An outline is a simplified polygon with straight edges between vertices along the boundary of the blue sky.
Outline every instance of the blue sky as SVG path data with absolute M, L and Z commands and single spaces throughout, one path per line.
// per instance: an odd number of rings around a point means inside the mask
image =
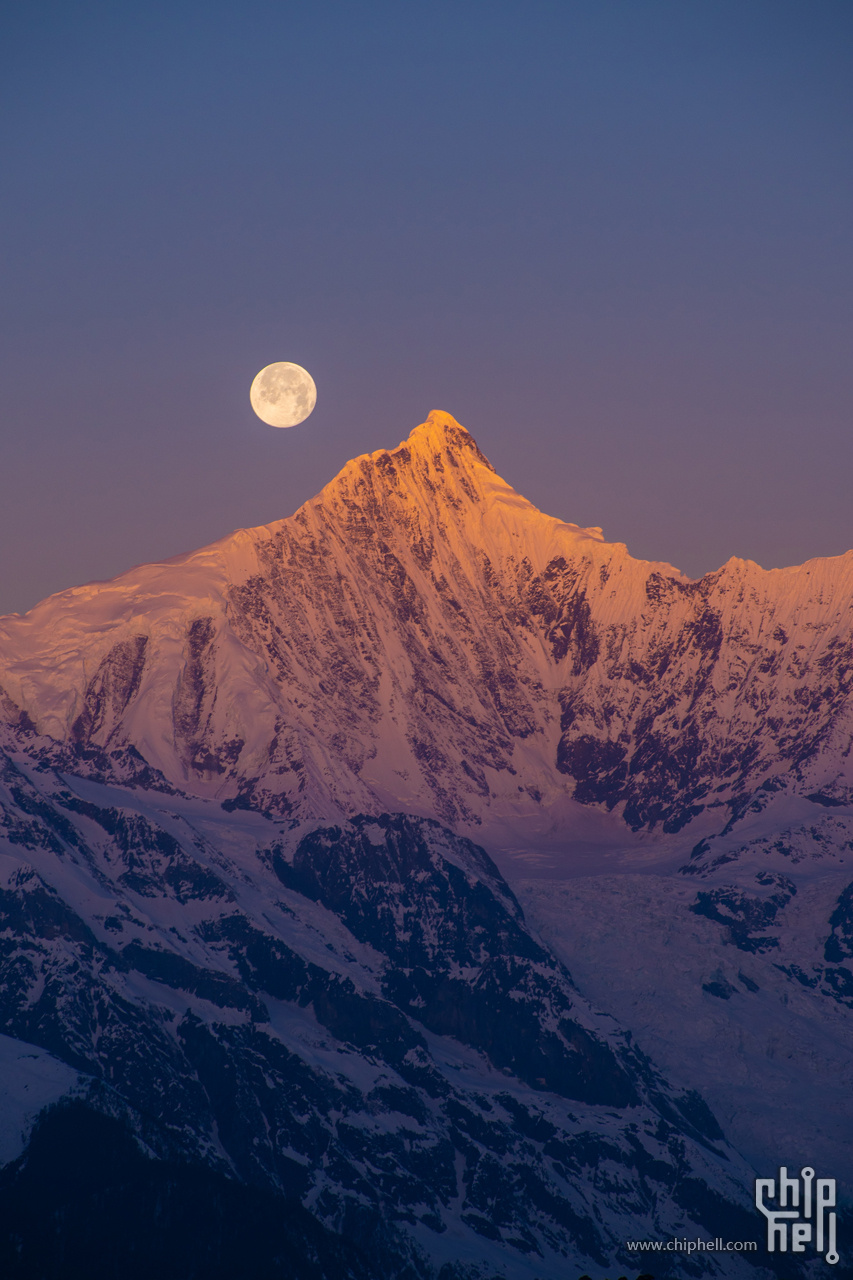
M 853 267 L 853 9 L 846 0 L 659 0 L 266 2 L 121 5 L 36 1 L 4 11 L 0 32 L 0 228 L 4 257 L 0 303 L 0 611 L 25 610 L 49 592 L 199 546 L 232 530 L 286 516 L 356 454 L 394 445 L 433 408 L 447 409 L 471 430 L 500 473 L 540 507 L 698 576 L 736 553 L 772 567 L 852 547 Z M 252 416 L 247 391 L 257 369 L 278 358 L 305 364 L 318 383 L 318 409 L 301 428 L 276 432 Z

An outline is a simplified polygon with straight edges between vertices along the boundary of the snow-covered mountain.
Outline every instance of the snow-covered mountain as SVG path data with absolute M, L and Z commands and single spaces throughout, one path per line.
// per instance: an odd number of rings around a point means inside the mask
M 763 1226 L 751 1205 L 753 1176 L 809 1161 L 851 1196 L 849 1066 L 853 1037 L 852 554 L 780 571 L 737 560 L 693 583 L 668 565 L 640 562 L 601 534 L 544 516 L 496 475 L 468 433 L 446 414 L 434 412 L 401 446 L 357 459 L 294 516 L 175 559 L 51 597 L 26 615 L 0 619 L 0 1064 L 0 1270 L 21 1280 L 39 1277 L 97 1280 L 86 1223 L 115 1222 L 116 1274 L 141 1276 L 229 1278 L 248 1251 L 256 1280 L 288 1273 L 309 1280 L 562 1280 L 569 1272 L 643 1269 L 625 1242 L 700 1235 L 759 1240 Z M 771 1256 L 656 1257 L 659 1275 L 767 1276 Z M 67 1152 L 90 1147 L 100 1153 L 82 1173 Z M 204 1234 L 208 1203 L 218 1205 L 218 1236 Z
M 726 1141 L 698 1093 L 673 1088 L 613 1019 L 590 1008 L 563 967 L 528 927 L 511 891 L 485 852 L 430 820 L 386 815 L 295 827 L 201 801 L 107 787 L 6 760 L 0 781 L 6 852 L 0 856 L 0 1018 L 5 1033 L 10 1111 L 24 1130 L 44 1101 L 64 1097 L 67 1103 L 44 1118 L 23 1154 L 0 1171 L 0 1262 L 9 1276 L 118 1275 L 96 1269 L 68 1221 L 97 1219 L 107 1252 L 168 1277 L 238 1275 L 211 1266 L 203 1245 L 185 1268 L 153 1248 L 151 1227 L 126 1201 L 129 1182 L 147 1205 L 167 1188 L 180 1218 L 199 1180 L 218 1204 L 229 1188 L 251 1187 L 280 1219 L 278 1236 L 262 1213 L 243 1254 L 251 1274 L 383 1280 L 504 1276 L 509 1280 L 559 1280 L 572 1270 L 632 1265 L 626 1241 L 687 1236 L 751 1238 L 751 1169 Z M 87 1194 L 81 1196 L 68 1142 L 100 1152 L 104 1171 L 84 1169 Z M 238 1200 L 216 1225 L 230 1249 L 247 1204 Z M 746 1278 L 756 1268 L 729 1256 L 713 1274 Z M 175 1219 L 160 1207 L 160 1239 L 175 1237 Z M 11 1222 L 10 1204 L 24 1210 L 24 1222 Z
M 497 476 L 468 433 L 446 414 L 434 413 L 400 447 L 356 459 L 291 518 L 257 529 L 239 531 L 202 551 L 53 596 L 24 616 L 0 620 L 0 683 L 5 721 L 41 736 L 45 759 L 110 781 L 143 781 L 303 820 L 394 809 L 437 818 L 497 846 L 558 842 L 581 821 L 578 808 L 612 810 L 633 830 L 720 832 L 752 806 L 762 807 L 787 792 L 845 801 L 851 796 L 853 553 L 772 572 L 738 559 L 695 582 L 666 565 L 638 561 L 595 529 L 582 529 L 543 515 Z

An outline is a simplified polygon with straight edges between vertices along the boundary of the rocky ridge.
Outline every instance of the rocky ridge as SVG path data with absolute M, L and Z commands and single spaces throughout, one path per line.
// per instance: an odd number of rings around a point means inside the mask
M 786 1156 L 850 1181 L 843 1136 L 853 995 L 853 931 L 847 858 L 853 842 L 849 712 L 852 554 L 771 573 L 737 559 L 697 582 L 537 510 L 496 475 L 468 433 L 446 414 L 434 414 L 397 449 L 357 459 L 289 520 L 234 534 L 201 551 L 56 596 L 0 624 L 0 1051 L 7 1072 L 0 1197 L 0 1265 L 19 1280 L 68 1280 L 69 1249 L 92 1280 L 87 1222 L 112 1220 L 144 1274 L 220 1276 L 213 1259 L 245 1254 L 248 1223 L 259 1277 L 277 1276 L 286 1257 L 301 1278 L 551 1279 L 571 1267 L 632 1269 L 624 1242 L 692 1232 L 753 1239 L 752 1178 Z M 186 1263 L 187 1229 L 206 1200 L 221 1206 L 224 1235 Z M 482 844 L 514 875 L 548 848 L 559 883 L 505 881 Z M 734 1257 L 705 1259 L 698 1274 L 743 1277 L 756 1268 Z M 68 1166 L 68 1141 L 101 1153 L 88 1170 Z M 138 1212 L 116 1192 L 115 1168 L 137 1189 Z M 165 1205 L 157 1234 L 147 1229 L 146 1207 Z M 784 1132 L 773 1098 L 791 1099 Z M 48 1220 L 65 1226 L 43 1245 Z
M 69 1165 L 68 1133 L 139 1188 L 140 1204 L 169 1192 L 191 1217 L 203 1188 L 222 1207 L 223 1249 L 235 1248 L 246 1207 L 239 1188 L 255 1188 L 256 1257 L 275 1274 L 276 1249 L 301 1260 L 298 1275 L 459 1279 L 484 1275 L 556 1280 L 570 1268 L 628 1267 L 625 1240 L 751 1229 L 748 1170 L 697 1093 L 673 1088 L 609 1017 L 597 1013 L 579 993 L 566 969 L 529 929 L 514 895 L 484 851 L 429 820 L 389 814 L 297 828 L 238 812 L 61 777 L 6 758 L 0 787 L 6 851 L 0 856 L 0 1018 L 4 1034 L 31 1045 L 77 1078 L 56 1088 L 68 1101 L 42 1119 L 23 1155 L 0 1172 L 0 1217 L 19 1201 L 29 1214 L 44 1164 Z M 188 1243 L 167 1213 L 161 1239 L 175 1242 L 176 1257 L 151 1259 L 151 1236 L 117 1203 L 116 1213 L 151 1265 L 177 1280 Z M 108 1190 L 88 1168 L 75 1172 L 51 1222 L 67 1221 L 79 1179 L 93 1182 L 92 1198 L 70 1218 L 101 1221 Z M 37 1263 L 47 1230 L 43 1219 L 35 1238 L 0 1235 L 0 1257 L 17 1238 L 21 1276 L 69 1274 Z M 734 1277 L 756 1274 L 747 1262 L 728 1258 L 714 1273 Z M 61 1178 L 40 1193 L 55 1203 Z M 283 1239 L 274 1210 L 290 1225 Z
M 356 459 L 290 519 L 232 535 L 202 551 L 52 597 L 26 615 L 0 620 L 2 713 L 18 744 L 46 762 L 103 779 L 183 791 L 282 816 L 309 820 L 392 809 L 430 816 L 500 846 L 523 830 L 527 844 L 563 838 L 587 809 L 611 812 L 636 831 L 721 833 L 744 816 L 793 793 L 843 804 L 852 797 L 850 770 L 853 603 L 853 553 L 773 572 L 738 559 L 694 582 L 668 566 L 637 561 L 595 529 L 581 529 L 543 515 L 497 476 L 469 434 L 448 415 L 434 412 L 400 447 Z

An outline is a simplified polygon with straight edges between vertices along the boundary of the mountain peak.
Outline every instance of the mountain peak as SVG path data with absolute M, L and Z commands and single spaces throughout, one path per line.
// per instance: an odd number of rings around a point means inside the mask
M 468 431 L 447 412 L 435 410 L 393 449 L 382 449 L 353 458 L 316 496 L 304 504 L 292 519 L 301 525 L 314 527 L 319 537 L 321 528 L 354 522 L 366 533 L 395 540 L 401 532 L 417 523 L 423 531 L 428 525 L 434 533 L 452 526 L 460 530 L 473 520 L 479 526 L 486 513 L 508 505 L 537 516 L 535 508 L 500 477 Z M 267 527 L 277 531 L 287 521 Z
M 796 762 L 811 793 L 828 786 L 839 772 L 834 747 L 852 732 L 846 654 L 853 610 L 853 570 L 845 557 L 771 575 L 738 561 L 694 584 L 667 565 L 634 561 L 622 544 L 542 513 L 497 474 L 468 432 L 447 412 L 434 411 L 399 446 L 357 457 L 293 516 L 253 530 L 239 531 L 198 552 L 48 599 L 25 617 L 0 620 L 0 715 L 12 725 L 32 722 L 64 769 L 100 769 L 100 776 L 124 781 L 147 769 L 187 792 L 300 820 L 397 809 L 492 833 L 496 845 L 562 836 L 582 805 L 619 809 L 633 829 L 663 825 L 672 835 L 701 814 L 710 827 L 725 803 L 740 815 L 757 785 Z
M 425 421 L 413 429 L 407 439 L 393 452 L 397 453 L 401 449 L 441 451 L 465 450 L 473 454 L 479 462 L 493 472 L 495 469 L 479 448 L 471 434 L 451 414 L 441 410 L 431 410 Z
M 337 478 L 331 482 L 333 486 L 354 470 L 363 473 L 366 467 L 378 467 L 381 471 L 396 470 L 397 465 L 412 465 L 422 477 L 431 473 L 433 484 L 437 477 L 445 473 L 443 464 L 446 460 L 455 471 L 461 468 L 468 473 L 482 467 L 495 476 L 495 469 L 479 448 L 472 435 L 449 413 L 439 410 L 431 410 L 425 421 L 414 428 L 405 440 L 391 450 L 384 449 L 357 457 L 345 466 Z
M 321 542 L 331 527 L 338 528 L 338 539 L 351 551 L 358 541 L 397 546 L 406 561 L 416 546 L 445 546 L 460 564 L 471 564 L 483 553 L 494 564 L 527 557 L 541 569 L 556 556 L 572 556 L 580 547 L 605 546 L 601 529 L 585 529 L 544 514 L 500 477 L 471 434 L 447 412 L 435 410 L 395 448 L 362 455 L 349 462 L 317 496 L 305 504 L 293 519 Z M 278 530 L 289 524 L 286 520 L 268 528 Z M 610 554 L 626 548 L 610 544 Z

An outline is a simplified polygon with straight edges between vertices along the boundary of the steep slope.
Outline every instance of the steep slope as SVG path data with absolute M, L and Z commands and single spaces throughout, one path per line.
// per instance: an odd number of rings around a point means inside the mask
M 11 1074 L 5 1156 L 46 1100 L 72 1100 L 42 1121 L 28 1149 L 0 1174 L 0 1214 L 33 1199 L 62 1134 L 82 1128 L 125 1165 L 144 1205 L 170 1196 L 190 1213 L 206 1193 L 234 1213 L 225 1244 L 239 1253 L 245 1187 L 259 1188 L 258 1226 L 271 1270 L 291 1247 L 317 1275 L 362 1274 L 365 1255 L 384 1277 L 564 1276 L 566 1267 L 631 1269 L 623 1242 L 692 1233 L 757 1238 L 747 1156 L 767 1175 L 778 1157 L 778 1119 L 762 1096 L 824 1095 L 840 1108 L 826 1124 L 818 1103 L 786 1122 L 785 1149 L 843 1179 L 849 1170 L 840 1141 L 853 979 L 848 851 L 853 833 L 850 700 L 853 554 L 773 573 L 739 560 L 694 583 L 667 565 L 640 563 L 600 534 L 543 516 L 496 475 L 464 428 L 435 413 L 398 449 L 357 459 L 289 520 L 235 534 L 204 550 L 50 598 L 26 616 L 0 619 L 0 1028 Z M 522 901 L 555 948 L 537 938 L 482 844 L 494 852 L 552 848 L 561 884 L 527 883 Z M 746 1261 L 705 1258 L 703 1274 L 745 1276 Z M 53 1215 L 72 1220 L 74 1171 Z M 292 1241 L 275 1229 L 276 1216 L 295 1204 Z M 607 842 L 617 851 L 604 867 L 582 847 Z M 728 1147 L 695 1085 L 725 1120 Z M 666 1064 L 668 1084 L 644 1054 Z
M 208 1238 L 198 1239 L 199 1197 L 222 1207 L 216 1229 L 229 1249 L 238 1249 L 244 1215 L 251 1210 L 259 1233 L 249 1256 L 273 1276 L 275 1251 L 295 1251 L 305 1277 L 458 1280 L 483 1276 L 557 1280 L 570 1271 L 629 1266 L 625 1241 L 695 1235 L 753 1238 L 752 1171 L 728 1144 L 698 1094 L 672 1089 L 614 1022 L 588 1006 L 564 968 L 531 932 L 513 895 L 484 851 L 428 820 L 393 814 L 297 829 L 215 806 L 68 780 L 5 760 L 0 788 L 7 835 L 0 843 L 0 1029 L 52 1056 L 52 1088 L 72 1091 L 72 1105 L 45 1117 L 21 1160 L 0 1172 L 0 1258 L 13 1261 L 25 1237 L 30 1267 L 9 1274 L 69 1276 L 43 1262 L 100 1234 L 112 1249 L 114 1276 L 136 1262 L 104 1213 L 112 1205 L 150 1269 L 150 1238 L 83 1155 L 93 1142 L 117 1187 L 133 1188 L 143 1206 L 160 1204 L 157 1238 L 175 1241 L 175 1258 L 155 1257 L 163 1280 L 227 1274 L 210 1265 Z M 715 1258 L 709 1273 L 736 1278 L 768 1275 L 762 1258 Z M 189 1213 L 184 1231 L 163 1198 Z M 42 1231 L 21 1233 L 42 1211 Z M 288 1232 L 274 1231 L 277 1204 Z M 242 1189 L 258 1189 L 254 1210 Z
M 710 834 L 788 789 L 844 802 L 850 798 L 853 554 L 768 573 L 740 559 L 693 583 L 666 565 L 634 561 L 621 544 L 543 515 L 497 476 L 468 433 L 446 414 L 434 413 L 400 447 L 356 459 L 289 520 L 235 534 L 202 551 L 52 597 L 28 614 L 0 621 L 0 676 L 5 720 L 33 754 L 89 776 L 169 787 L 278 815 L 325 818 L 392 808 L 433 817 L 504 846 L 522 829 L 527 843 L 576 831 L 581 806 L 619 813 L 629 827 L 673 834 L 697 818 L 697 831 Z
M 826 816 L 809 826 L 753 839 L 712 864 L 700 857 L 685 865 L 684 874 L 592 874 L 567 880 L 534 880 L 515 885 L 527 916 L 569 967 L 582 993 L 631 1029 L 637 1044 L 679 1084 L 696 1088 L 709 1103 L 727 1135 L 757 1171 L 812 1166 L 837 1179 L 846 1202 L 853 1186 L 851 1091 L 853 1084 L 853 856 L 853 822 Z

